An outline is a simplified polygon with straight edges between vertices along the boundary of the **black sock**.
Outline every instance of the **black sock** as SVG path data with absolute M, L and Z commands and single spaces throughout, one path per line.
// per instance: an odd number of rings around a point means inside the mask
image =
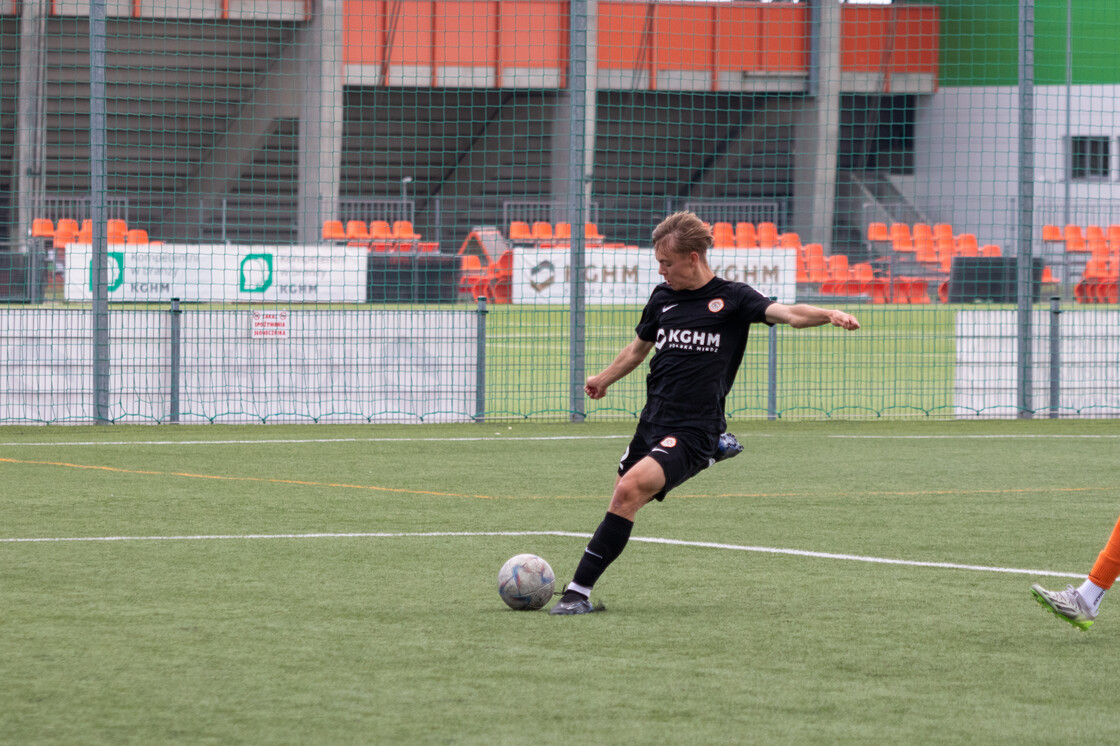
M 573 578 L 575 584 L 591 589 L 607 568 L 623 551 L 628 541 L 634 522 L 617 515 L 608 512 L 585 549 Z

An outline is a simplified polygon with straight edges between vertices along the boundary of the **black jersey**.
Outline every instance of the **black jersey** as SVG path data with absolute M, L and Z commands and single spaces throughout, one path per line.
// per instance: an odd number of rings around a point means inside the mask
M 655 351 L 647 378 L 647 401 L 641 417 L 655 424 L 710 429 L 726 427 L 724 416 L 725 399 L 733 384 L 743 356 L 751 323 L 765 323 L 765 311 L 772 302 L 749 285 L 716 277 L 699 289 L 677 291 L 662 283 L 653 289 L 636 330 L 638 338 L 655 344 Z

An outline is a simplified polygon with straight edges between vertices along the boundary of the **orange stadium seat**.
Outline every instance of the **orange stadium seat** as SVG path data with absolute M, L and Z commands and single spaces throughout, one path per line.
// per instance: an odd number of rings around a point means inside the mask
M 369 240 L 370 236 L 365 222 L 358 220 L 351 220 L 346 222 L 346 238 L 351 241 L 358 240 Z
M 107 222 L 107 237 L 109 243 L 125 243 L 128 229 L 126 221 L 119 219 L 109 219 Z
M 828 280 L 828 273 L 827 262 L 824 256 L 820 254 L 811 254 L 806 256 L 805 262 L 806 266 L 807 279 L 809 283 L 818 284 L 822 284 Z
M 346 233 L 341 221 L 337 220 L 328 220 L 323 222 L 322 237 L 324 240 L 335 241 L 341 241 L 346 240 Z
M 1069 224 L 1065 226 L 1064 234 L 1066 243 L 1066 252 L 1084 252 L 1088 251 L 1088 247 L 1080 227 L 1074 224 Z
M 393 237 L 391 228 L 388 222 L 383 220 L 370 221 L 368 231 L 371 239 L 376 240 L 387 240 Z
M 552 224 L 544 221 L 538 221 L 533 223 L 532 228 L 532 238 L 539 241 L 553 240 L 554 233 Z
M 847 290 L 847 284 L 851 275 L 847 254 L 833 254 L 827 258 L 827 278 L 820 289 L 823 294 L 845 294 Z
M 526 241 L 532 241 L 533 237 L 532 232 L 528 223 L 521 221 L 514 221 L 510 223 L 508 235 L 509 240 L 521 242 Z
M 967 257 L 974 257 L 979 256 L 979 248 L 977 239 L 974 234 L 965 233 L 957 237 L 956 255 Z
M 713 242 L 713 247 L 719 249 L 724 249 L 735 248 L 736 244 L 736 237 L 733 229 L 730 223 L 724 222 L 717 222 L 712 226 Z
M 757 248 L 757 236 L 754 224 L 750 222 L 738 222 L 735 228 L 736 242 L 737 248 Z
M 956 251 L 956 242 L 953 231 L 952 226 L 944 223 L 940 223 L 934 226 L 934 241 L 936 248 L 938 259 L 943 263 L 951 259 Z
M 904 223 L 893 223 L 890 227 L 890 237 L 895 252 L 904 253 L 909 253 L 915 250 L 912 234 L 909 226 Z
M 407 220 L 399 220 L 392 223 L 392 233 L 395 238 L 399 240 L 415 240 L 422 237 L 414 231 L 413 224 Z
M 55 230 L 53 223 L 50 219 L 42 218 L 36 218 L 32 220 L 31 236 L 37 238 L 53 238 Z
M 79 230 L 76 221 L 67 219 L 63 219 L 58 221 L 53 234 L 53 245 L 56 250 L 62 249 L 68 244 L 76 241 L 78 236 Z
M 889 229 L 885 223 L 877 222 L 868 224 L 867 235 L 867 240 L 872 243 L 887 242 L 891 240 Z
M 931 264 L 940 262 L 940 258 L 932 235 L 914 235 L 915 256 L 916 260 L 923 263 Z
M 759 248 L 772 248 L 777 244 L 778 236 L 776 225 L 771 222 L 762 222 L 757 225 L 756 230 L 758 241 Z

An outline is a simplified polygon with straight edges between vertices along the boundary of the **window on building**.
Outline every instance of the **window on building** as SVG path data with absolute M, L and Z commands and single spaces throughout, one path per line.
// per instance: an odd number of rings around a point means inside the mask
M 1110 163 L 1111 157 L 1109 137 L 1087 136 L 1076 136 L 1071 138 L 1071 179 L 1107 179 L 1110 175 Z

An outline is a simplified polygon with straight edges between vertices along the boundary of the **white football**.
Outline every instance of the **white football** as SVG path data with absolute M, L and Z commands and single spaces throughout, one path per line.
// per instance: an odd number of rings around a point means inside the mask
M 553 594 L 555 578 L 552 568 L 543 558 L 532 554 L 519 554 L 509 559 L 502 567 L 498 575 L 498 590 L 503 601 L 511 608 L 517 610 L 538 610 L 545 606 Z

